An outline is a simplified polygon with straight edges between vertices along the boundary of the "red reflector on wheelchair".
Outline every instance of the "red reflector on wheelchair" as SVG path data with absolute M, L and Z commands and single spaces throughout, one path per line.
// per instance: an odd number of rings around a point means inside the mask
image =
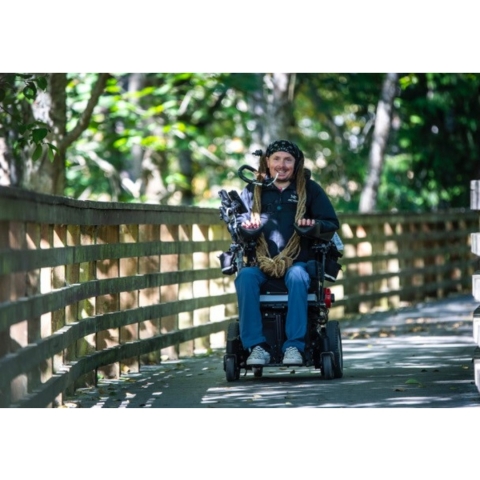
M 330 289 L 328 288 L 324 288 L 324 297 L 326 308 L 330 308 L 332 303 L 334 302 L 334 297 L 332 294 Z

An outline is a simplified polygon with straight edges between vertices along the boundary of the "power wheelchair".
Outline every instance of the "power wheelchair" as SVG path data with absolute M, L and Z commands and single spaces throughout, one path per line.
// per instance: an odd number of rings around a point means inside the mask
M 318 368 L 324 379 L 330 380 L 343 377 L 343 355 L 341 333 L 338 321 L 329 320 L 329 310 L 335 299 L 330 289 L 325 286 L 325 281 L 334 282 L 342 266 L 336 262 L 342 255 L 343 244 L 336 233 L 318 233 L 318 226 L 302 228 L 295 226 L 297 233 L 313 239 L 313 248 L 315 259 L 307 263 L 307 270 L 312 280 L 308 295 L 308 317 L 303 366 Z M 252 370 L 255 377 L 262 377 L 264 367 L 286 367 L 282 362 L 282 346 L 285 340 L 285 323 L 288 304 L 288 293 L 283 279 L 270 278 L 261 288 L 260 303 L 264 334 L 271 349 L 271 360 L 267 366 L 255 366 L 245 364 L 250 352 L 243 347 L 240 337 L 239 321 L 237 319 L 227 326 L 226 352 L 223 358 L 223 366 L 228 382 L 239 380 L 241 370 Z M 226 224 L 232 239 L 230 249 L 219 256 L 223 273 L 230 275 L 236 274 L 245 266 L 255 265 L 255 246 L 259 233 L 244 229 L 237 224 L 237 215 L 247 212 L 247 208 L 236 191 L 220 190 L 219 195 L 221 199 L 220 217 Z

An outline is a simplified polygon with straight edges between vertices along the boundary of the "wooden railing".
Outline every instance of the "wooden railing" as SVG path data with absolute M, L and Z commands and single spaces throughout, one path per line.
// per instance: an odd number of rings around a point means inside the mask
M 473 356 L 474 372 L 474 378 L 477 389 L 480 393 L 480 305 L 473 311 L 473 323 L 472 321 L 473 339 L 477 346 L 475 349 Z M 474 211 L 480 211 L 480 180 L 472 180 L 471 183 L 470 208 Z M 472 276 L 472 294 L 475 300 L 480 302 L 480 270 L 477 269 Z M 471 247 L 472 253 L 479 257 L 480 257 L 480 231 L 477 231 L 471 234 L 472 243 Z
M 221 275 L 217 255 L 229 247 L 230 238 L 217 209 L 83 201 L 38 194 L 0 186 L 0 407 L 42 407 L 62 404 L 64 393 L 71 393 L 80 386 L 95 384 L 98 376 L 117 377 L 124 371 L 137 371 L 144 363 L 158 363 L 166 356 L 173 358 L 224 346 L 226 325 L 238 314 L 232 277 Z M 405 303 L 470 290 L 474 261 L 470 246 L 470 234 L 478 229 L 478 216 L 467 210 L 429 214 L 406 214 L 340 215 L 342 226 L 340 234 L 345 246 L 343 269 L 336 283 L 330 284 L 336 299 L 330 315 L 340 319 L 348 314 L 396 307 Z

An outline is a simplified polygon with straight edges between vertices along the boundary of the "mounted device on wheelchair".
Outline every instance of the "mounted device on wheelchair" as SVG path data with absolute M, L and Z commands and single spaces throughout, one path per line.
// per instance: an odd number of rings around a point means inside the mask
M 339 321 L 329 320 L 329 310 L 335 300 L 331 290 L 324 285 L 326 281 L 334 282 L 341 268 L 337 261 L 343 254 L 339 251 L 342 247 L 341 240 L 335 232 L 321 233 L 317 224 L 310 227 L 294 227 L 298 234 L 311 239 L 315 259 L 307 262 L 307 270 L 311 279 L 308 295 L 308 317 L 303 366 L 319 369 L 325 379 L 341 378 L 343 374 L 343 355 Z M 265 367 L 284 367 L 282 346 L 285 341 L 285 324 L 288 305 L 288 293 L 283 279 L 271 278 L 260 289 L 260 310 L 262 318 L 264 335 L 271 348 L 271 359 L 269 364 L 262 366 L 247 365 L 246 361 L 250 353 L 241 343 L 239 320 L 234 320 L 228 327 L 227 334 L 226 351 L 223 361 L 226 378 L 229 382 L 239 380 L 241 370 L 252 370 L 255 377 L 261 377 Z M 222 190 L 218 193 L 221 200 L 220 217 L 226 224 L 232 240 L 229 250 L 219 256 L 223 273 L 230 275 L 238 273 L 243 267 L 255 265 L 256 242 L 261 232 L 242 228 L 237 222 L 237 216 L 249 211 L 237 192 Z M 238 171 L 241 178 L 250 183 L 257 183 L 245 178 L 242 170 L 246 168 L 253 171 L 252 167 L 244 166 Z

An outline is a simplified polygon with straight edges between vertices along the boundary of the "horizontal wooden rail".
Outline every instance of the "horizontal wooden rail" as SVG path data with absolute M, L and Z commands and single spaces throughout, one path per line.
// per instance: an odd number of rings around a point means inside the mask
M 217 255 L 228 249 L 231 239 L 217 209 L 180 206 L 169 206 L 83 201 L 34 193 L 0 186 L 0 407 L 43 407 L 62 403 L 64 394 L 83 386 L 95 384 L 98 375 L 117 377 L 124 371 L 138 371 L 144 363 L 159 363 L 163 357 L 173 358 L 224 345 L 227 326 L 237 314 L 236 296 L 232 277 L 222 275 Z M 335 283 L 329 284 L 336 298 L 330 316 L 341 319 L 346 315 L 396 307 L 414 301 L 467 291 L 476 260 L 471 251 L 472 233 L 479 230 L 478 217 L 468 210 L 428 213 L 342 214 L 340 235 L 345 245 L 344 256 L 340 259 L 343 269 Z

